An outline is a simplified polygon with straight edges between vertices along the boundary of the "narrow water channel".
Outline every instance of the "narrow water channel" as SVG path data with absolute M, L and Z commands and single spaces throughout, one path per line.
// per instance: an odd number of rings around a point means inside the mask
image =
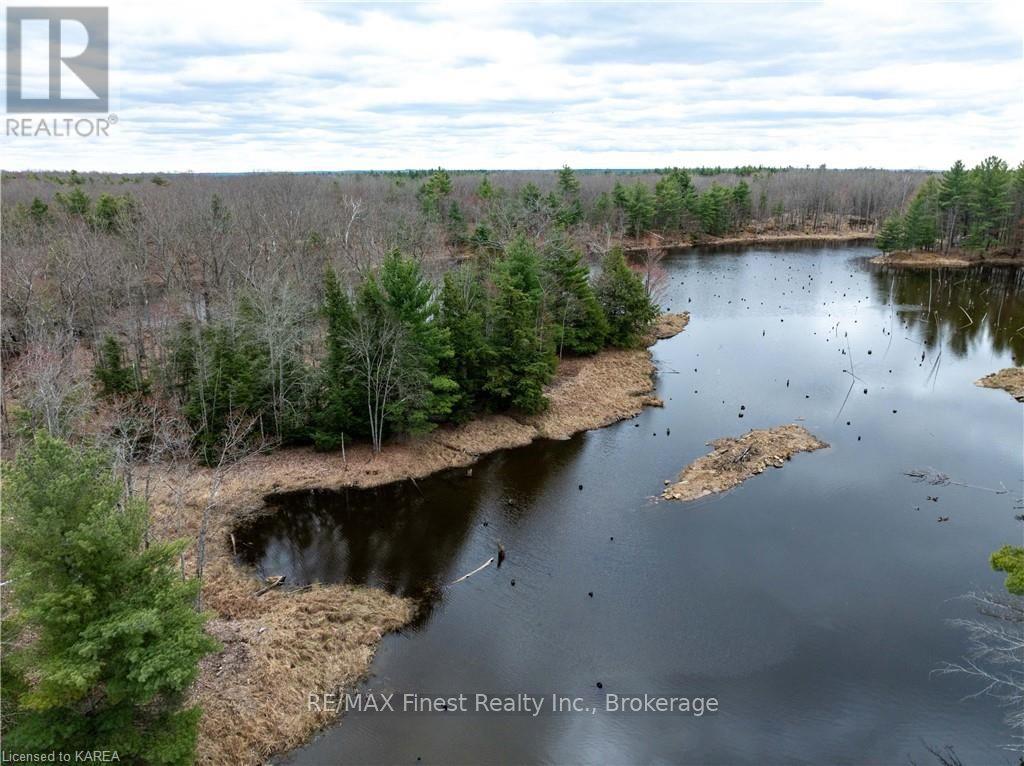
M 654 346 L 658 394 L 667 405 L 605 429 L 495 454 L 473 468 L 374 490 L 281 496 L 278 509 L 239 536 L 245 559 L 264 575 L 287 574 L 289 584 L 348 581 L 373 584 L 424 600 L 422 618 L 381 644 L 366 690 L 441 696 L 482 693 L 580 696 L 597 709 L 597 713 L 353 713 L 281 762 L 296 764 L 373 763 L 798 763 L 931 762 L 924 745 L 953 746 L 965 763 L 1017 763 L 1001 746 L 1010 736 L 992 699 L 964 699 L 977 685 L 932 671 L 967 652 L 966 637 L 949 619 L 972 614 L 960 596 L 971 590 L 1001 588 L 1002 578 L 988 569 L 989 552 L 1022 538 L 1013 503 L 1021 496 L 1024 408 L 1005 392 L 974 387 L 975 379 L 1024 359 L 1024 273 L 1004 268 L 918 272 L 885 270 L 865 264 L 874 249 L 852 246 L 681 252 L 667 258 L 667 308 L 692 312 L 686 332 Z M 652 500 L 713 438 L 797 421 L 832 446 L 755 477 L 729 493 L 684 505 Z M 601 701 L 606 693 L 714 697 L 720 710 L 702 715 L 604 712 Z M 1007 494 L 915 483 L 902 472 L 926 466 L 976 486 L 1009 489 Z M 508 560 L 452 587 L 441 587 L 494 555 L 500 542 Z

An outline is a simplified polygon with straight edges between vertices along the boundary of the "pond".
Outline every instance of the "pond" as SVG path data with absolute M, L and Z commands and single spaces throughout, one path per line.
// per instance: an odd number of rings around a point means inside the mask
M 974 613 L 960 596 L 972 590 L 1001 588 L 1002 578 L 987 567 L 990 551 L 1022 537 L 1014 506 L 1021 493 L 1023 407 L 1004 391 L 977 388 L 975 379 L 1024 359 L 1024 275 L 1008 267 L 915 272 L 870 267 L 871 247 L 849 246 L 675 252 L 665 260 L 667 308 L 692 312 L 686 331 L 653 347 L 663 408 L 563 442 L 546 441 L 489 456 L 472 468 L 374 490 L 280 496 L 278 510 L 238 536 L 246 560 L 265 576 L 285 574 L 293 586 L 315 581 L 368 583 L 422 599 L 420 619 L 382 642 L 366 690 L 439 696 L 528 694 L 580 697 L 597 712 L 485 713 L 354 712 L 283 761 L 292 764 L 385 763 L 888 762 L 935 762 L 924 747 L 952 745 L 965 763 L 1011 763 L 1002 711 L 991 698 L 963 699 L 979 687 L 966 678 L 933 674 L 942 662 L 959 660 L 968 649 L 964 633 L 947 621 Z M 667 479 L 705 452 L 710 439 L 797 421 L 831 446 L 753 478 L 727 493 L 685 505 L 655 500 Z M 698 716 L 669 713 L 616 713 L 603 710 L 604 694 L 717 697 L 719 711 Z M 916 483 L 902 472 L 928 467 L 970 484 L 1009 492 Z M 495 555 L 500 542 L 508 559 L 455 585 L 443 587 Z

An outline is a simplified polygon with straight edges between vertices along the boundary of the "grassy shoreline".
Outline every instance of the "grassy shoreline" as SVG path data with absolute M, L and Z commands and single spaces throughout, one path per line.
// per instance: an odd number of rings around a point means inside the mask
M 546 391 L 551 406 L 535 416 L 485 415 L 460 426 L 444 426 L 422 437 L 386 445 L 384 452 L 374 457 L 368 444 L 353 444 L 343 455 L 288 448 L 252 458 L 225 477 L 216 495 L 210 530 L 203 592 L 204 606 L 215 614 L 207 629 L 224 645 L 222 651 L 205 659 L 191 698 L 203 706 L 197 754 L 198 763 L 256 764 L 303 743 L 316 731 L 334 721 L 334 714 L 307 710 L 307 694 L 351 688 L 365 677 L 381 637 L 413 620 L 416 604 L 374 588 L 346 585 L 318 585 L 297 592 L 279 588 L 260 593 L 264 584 L 234 562 L 231 533 L 240 522 L 266 512 L 265 497 L 274 493 L 317 488 L 370 487 L 411 478 L 421 478 L 444 469 L 470 466 L 486 454 L 545 438 L 561 439 L 635 416 L 646 406 L 662 405 L 652 394 L 654 367 L 649 349 L 610 349 L 589 357 L 564 360 Z M 197 538 L 202 511 L 209 501 L 211 469 L 192 469 L 187 476 L 171 475 L 166 467 L 153 468 L 152 533 L 159 538 Z M 686 313 L 661 316 L 653 328 L 647 344 L 680 333 L 690 319 Z

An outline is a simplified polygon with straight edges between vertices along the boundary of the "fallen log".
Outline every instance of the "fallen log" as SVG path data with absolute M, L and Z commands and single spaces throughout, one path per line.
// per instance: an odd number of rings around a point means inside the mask
M 459 583 L 467 579 L 473 575 L 489 567 L 494 561 L 494 557 L 492 557 L 478 567 L 448 584 L 449 587 Z

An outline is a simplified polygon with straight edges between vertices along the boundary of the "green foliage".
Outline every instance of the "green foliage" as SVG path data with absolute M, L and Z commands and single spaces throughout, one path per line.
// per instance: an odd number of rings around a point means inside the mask
M 892 215 L 884 223 L 875 241 L 876 246 L 884 253 L 887 253 L 902 249 L 905 245 L 905 231 L 902 218 L 898 215 Z
M 1024 595 L 1024 547 L 1006 545 L 991 555 L 990 562 L 993 569 L 1007 574 L 1005 585 L 1010 593 L 1016 595 Z
M 11 558 L 10 575 L 19 585 L 13 591 L 18 617 L 34 640 L 4 647 L 5 711 L 12 723 L 4 736 L 4 750 L 37 753 L 57 751 L 116 750 L 122 760 L 154 764 L 189 764 L 193 760 L 199 709 L 183 707 L 186 692 L 196 676 L 200 658 L 218 647 L 201 629 L 206 618 L 193 610 L 198 583 L 181 579 L 176 563 L 183 544 L 144 544 L 147 510 L 142 502 L 122 496 L 122 483 L 112 475 L 105 457 L 98 452 L 78 450 L 41 433 L 22 451 L 4 477 L 4 539 Z
M 544 251 L 543 268 L 549 301 L 549 309 L 554 345 L 560 356 L 564 350 L 573 354 L 594 354 L 603 347 L 608 328 L 602 308 L 590 284 L 588 269 L 582 262 L 580 253 L 561 235 L 550 241 Z
M 968 206 L 971 217 L 967 242 L 973 247 L 986 250 L 999 242 L 1011 203 L 1008 192 L 1010 188 L 1010 174 L 1006 162 L 991 155 L 971 171 L 971 179 Z
M 365 280 L 359 294 L 359 310 L 372 315 L 384 316 L 400 326 L 408 343 L 408 352 L 402 360 L 405 396 L 388 411 L 391 426 L 404 433 L 419 433 L 427 430 L 450 414 L 456 395 L 458 384 L 440 372 L 443 361 L 453 355 L 448 333 L 436 320 L 436 307 L 433 285 L 424 278 L 417 261 L 394 250 L 386 256 L 377 276 Z
M 554 373 L 555 357 L 551 341 L 546 331 L 546 321 L 542 296 L 539 259 L 533 246 L 520 236 L 509 247 L 504 258 L 497 263 L 493 277 L 495 293 L 491 306 L 491 346 L 493 357 L 489 367 L 485 389 L 494 404 L 501 408 L 511 408 L 533 413 L 543 410 L 548 405 L 542 389 Z
M 580 222 L 583 217 L 583 210 L 580 198 L 581 185 L 574 172 L 569 166 L 565 165 L 558 171 L 558 186 L 560 194 L 560 199 L 553 200 L 554 204 L 556 221 L 564 228 L 568 228 Z
M 618 185 L 613 193 L 617 205 L 624 211 L 627 228 L 627 232 L 630 236 L 639 237 L 650 230 L 655 218 L 656 210 L 656 204 L 654 196 L 646 185 L 639 181 L 629 187 L 624 188 Z
M 939 236 L 938 222 L 939 212 L 938 198 L 939 194 L 939 183 L 934 178 L 927 180 L 911 203 L 903 222 L 904 247 L 927 250 L 932 248 Z
M 714 184 L 700 195 L 697 204 L 697 213 L 703 232 L 713 236 L 720 236 L 730 230 L 733 216 L 734 195 L 732 189 Z
M 628 267 L 622 248 L 612 248 L 602 261 L 602 271 L 595 284 L 595 291 L 608 323 L 608 343 L 613 346 L 628 347 L 636 345 L 658 314 L 658 310 L 651 302 L 639 277 Z
M 452 183 L 450 175 L 440 167 L 421 185 L 418 191 L 418 195 L 424 212 L 427 216 L 439 221 L 443 221 L 446 210 L 445 201 L 452 191 Z
M 457 384 L 457 392 L 452 403 L 451 416 L 458 421 L 464 420 L 484 405 L 486 400 L 484 392 L 489 366 L 493 357 L 487 332 L 488 305 L 486 292 L 476 268 L 470 265 L 465 265 L 445 274 L 438 307 L 438 322 L 447 334 L 453 353 L 442 361 L 441 372 Z
M 353 307 L 332 269 L 327 270 L 324 284 L 325 292 L 323 314 L 327 322 L 326 345 L 326 356 L 322 366 L 321 396 L 313 416 L 313 442 L 318 449 L 334 449 L 342 445 L 345 433 L 365 435 L 366 431 L 361 425 L 356 414 L 360 409 L 362 393 L 350 369 L 350 353 L 346 344 L 354 319 Z
M 67 194 L 60 192 L 55 193 L 55 201 L 70 215 L 75 215 L 85 217 L 89 215 L 92 204 L 91 198 L 80 187 L 76 186 L 72 191 Z
M 696 194 L 689 175 L 686 171 L 677 168 L 673 168 L 658 181 L 655 188 L 656 208 L 655 221 L 660 228 L 670 231 L 678 231 L 684 229 L 686 217 L 695 207 Z
M 486 175 L 485 175 L 478 186 L 476 194 L 483 200 L 491 200 L 496 196 L 497 192 Z
M 97 359 L 94 369 L 94 374 L 100 385 L 100 394 L 107 397 L 146 393 L 148 386 L 137 367 L 125 363 L 126 354 L 122 345 L 114 336 L 107 334 L 97 353 Z
M 50 219 L 49 206 L 37 197 L 34 197 L 32 202 L 28 209 L 28 213 L 32 221 L 37 225 L 43 225 Z

